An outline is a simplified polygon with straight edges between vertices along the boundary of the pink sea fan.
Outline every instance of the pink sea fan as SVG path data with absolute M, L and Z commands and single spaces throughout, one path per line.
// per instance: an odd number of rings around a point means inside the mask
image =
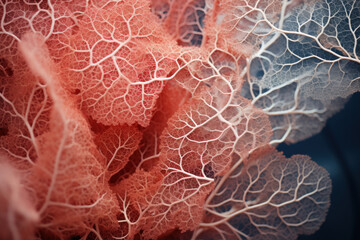
M 331 183 L 327 172 L 308 157 L 297 155 L 287 159 L 274 148 L 281 142 L 297 142 L 318 132 L 328 118 L 342 106 L 346 97 L 359 90 L 359 45 L 357 37 L 360 28 L 355 27 L 354 13 L 360 8 L 359 1 L 341 0 L 342 4 L 331 4 L 327 1 L 210 0 L 62 1 L 57 0 L 37 1 L 5 0 L 0 3 L 0 152 L 0 222 L 3 226 L 0 237 L 8 239 L 68 239 L 72 238 L 91 239 L 296 239 L 299 234 L 311 234 L 318 229 L 324 220 L 329 206 Z

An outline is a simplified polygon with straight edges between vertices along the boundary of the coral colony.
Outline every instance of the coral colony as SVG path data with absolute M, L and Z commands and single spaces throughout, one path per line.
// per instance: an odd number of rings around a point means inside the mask
M 324 221 L 330 204 L 331 182 L 328 173 L 307 156 L 297 155 L 287 158 L 275 148 L 281 142 L 294 143 L 318 133 L 329 117 L 342 108 L 348 96 L 360 90 L 360 1 L 355 0 L 62 0 L 1 0 L 0 9 L 0 239 L 195 239 L 296 239 L 298 235 L 314 233 Z

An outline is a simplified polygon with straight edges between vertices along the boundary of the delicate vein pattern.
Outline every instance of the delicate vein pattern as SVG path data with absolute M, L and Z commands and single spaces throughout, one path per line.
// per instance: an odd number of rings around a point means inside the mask
M 274 131 L 274 142 L 296 142 L 319 132 L 328 118 L 341 108 L 347 97 L 360 89 L 360 60 L 359 56 L 360 52 L 359 40 L 360 32 L 360 2 L 355 0 L 345 0 L 337 1 L 328 0 L 316 2 L 307 1 L 288 12 L 287 8 L 292 8 L 291 4 L 284 1 L 280 18 L 277 22 L 271 24 L 271 30 L 263 39 L 259 48 L 249 60 L 250 64 L 248 71 L 248 88 L 245 92 L 252 99 L 253 103 L 268 113 L 272 122 Z M 268 23 L 272 21 L 266 19 Z
M 273 1 L 263 0 L 255 1 L 240 0 L 236 1 L 220 1 L 216 3 L 205 19 L 205 39 L 213 38 L 215 33 L 218 43 L 224 41 L 223 45 L 232 56 L 234 51 L 246 55 L 246 63 L 240 67 L 240 78 L 245 78 L 246 82 L 242 90 L 242 95 L 252 100 L 254 105 L 264 110 L 269 116 L 273 126 L 274 134 L 272 143 L 291 142 L 297 142 L 313 135 L 320 131 L 327 119 L 340 109 L 345 102 L 347 97 L 360 89 L 359 77 L 360 73 L 359 47 L 360 21 L 358 17 L 360 9 L 360 2 L 355 0 L 299 1 Z
M 93 224 L 109 224 L 106 228 L 110 229 L 114 227 L 114 223 L 118 209 L 116 197 L 110 191 L 107 185 L 102 183 L 103 171 L 98 160 L 101 156 L 92 140 L 90 130 L 80 112 L 75 108 L 71 98 L 66 95 L 56 79 L 56 75 L 52 72 L 53 66 L 46 48 L 41 44 L 45 43 L 43 38 L 32 34 L 24 35 L 20 45 L 20 49 L 33 74 L 39 77 L 45 82 L 47 91 L 53 102 L 49 123 L 50 130 L 36 138 L 40 148 L 39 155 L 35 164 L 26 180 L 28 186 L 34 193 L 35 202 L 41 221 L 38 227 L 52 236 L 67 237 L 80 232 L 84 234 L 89 231 Z
M 195 232 L 192 239 L 262 239 L 266 238 L 277 239 L 296 239 L 298 234 L 310 234 L 316 231 L 325 219 L 326 210 L 329 206 L 331 184 L 328 173 L 311 160 L 308 156 L 296 155 L 288 159 L 272 149 L 257 151 L 247 159 L 248 165 L 241 164 L 233 167 L 230 173 L 221 179 L 205 205 L 206 213 L 203 221 Z
M 175 62 L 178 56 L 176 44 L 169 38 L 161 39 L 162 29 L 156 22 L 155 17 L 149 10 L 148 1 L 142 1 L 112 3 L 105 6 L 89 8 L 79 23 L 80 31 L 71 38 L 68 48 L 72 49 L 63 60 L 64 67 L 69 70 L 64 73 L 73 81 L 67 84 L 72 91 L 79 92 L 83 109 L 98 122 L 106 125 L 129 124 L 138 123 L 146 128 L 150 122 L 157 99 L 165 84 L 168 73 L 181 67 Z
M 129 197 L 133 208 L 137 209 L 139 217 L 135 222 L 128 221 L 129 226 L 144 230 L 143 236 L 149 239 L 154 239 L 174 228 L 178 228 L 182 231 L 191 230 L 201 221 L 203 213 L 203 205 L 207 196 L 214 187 L 214 177 L 222 175 L 228 170 L 231 162 L 231 157 L 234 152 L 245 156 L 248 152 L 265 145 L 269 142 L 271 134 L 270 124 L 262 111 L 254 109 L 248 100 L 241 98 L 233 98 L 232 94 L 221 94 L 221 87 L 211 90 L 205 88 L 200 96 L 195 97 L 170 118 L 168 125 L 161 136 L 160 155 L 160 162 L 147 173 L 141 170 L 136 172 L 129 178 L 119 183 L 119 191 L 123 198 Z M 155 179 L 155 171 L 162 171 L 162 177 Z M 129 185 L 133 186 L 123 190 L 122 188 Z M 155 221 L 156 225 L 147 225 Z M 218 91 L 217 95 L 211 91 Z
M 109 176 L 113 175 L 123 169 L 128 162 L 130 157 L 133 153 L 139 146 L 142 134 L 137 128 L 133 127 L 128 127 L 124 126 L 122 127 L 111 127 L 106 130 L 97 136 L 95 142 L 97 145 L 100 152 L 104 157 L 104 164 L 106 172 Z

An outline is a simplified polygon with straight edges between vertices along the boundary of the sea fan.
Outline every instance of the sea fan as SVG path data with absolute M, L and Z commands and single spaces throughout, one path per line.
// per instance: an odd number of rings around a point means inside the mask
M 327 120 L 344 105 L 348 96 L 360 90 L 360 20 L 360 2 L 356 0 L 325 1 L 305 0 L 223 0 L 66 0 L 31 1 L 5 0 L 0 3 L 0 216 L 0 238 L 7 239 L 262 239 L 296 239 L 298 235 L 314 233 L 325 220 L 330 201 L 331 183 L 328 173 L 307 156 L 296 155 L 288 159 L 275 149 L 280 142 L 295 143 L 319 132 Z

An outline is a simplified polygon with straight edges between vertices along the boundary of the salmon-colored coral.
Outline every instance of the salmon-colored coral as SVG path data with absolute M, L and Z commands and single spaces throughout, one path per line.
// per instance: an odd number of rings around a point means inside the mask
M 109 174 L 109 177 L 123 169 L 128 162 L 130 157 L 139 146 L 140 141 L 142 137 L 142 133 L 135 127 L 129 126 L 117 126 L 115 127 L 110 127 L 106 130 L 102 132 L 96 137 L 95 142 L 97 145 L 100 152 L 104 157 L 103 159 L 106 160 L 103 163 L 105 167 L 107 174 Z
M 105 176 L 99 161 L 102 157 L 98 151 L 92 139 L 92 134 L 87 123 L 82 114 L 77 108 L 72 98 L 62 89 L 55 73 L 55 68 L 44 45 L 44 39 L 40 36 L 32 34 L 26 34 L 19 45 L 22 54 L 30 69 L 29 73 L 41 79 L 49 96 L 53 100 L 49 121 L 49 130 L 37 137 L 35 141 L 39 144 L 39 154 L 34 165 L 31 169 L 26 181 L 29 188 L 33 189 L 36 207 L 41 219 L 39 226 L 44 236 L 70 237 L 79 233 L 86 234 L 94 224 L 98 224 L 108 229 L 115 228 L 116 214 L 119 210 L 115 196 L 101 179 Z
M 331 184 L 327 172 L 305 156 L 285 157 L 275 149 L 276 143 L 297 141 L 313 134 L 344 101 L 338 99 L 359 90 L 359 65 L 356 31 L 336 40 L 339 24 L 330 19 L 326 22 L 318 9 L 334 12 L 336 19 L 351 18 L 342 7 L 311 0 L 270 1 L 266 0 L 139 0 L 117 1 L 57 0 L 39 1 L 5 0 L 0 3 L 0 222 L 0 238 L 13 239 L 239 239 L 294 239 L 300 234 L 311 234 L 324 222 L 329 203 Z
M 67 54 L 63 60 L 63 67 L 69 80 L 65 85 L 74 91 L 79 91 L 82 108 L 95 120 L 106 125 L 129 124 L 138 123 L 144 127 L 148 125 L 152 116 L 158 96 L 165 85 L 167 75 L 178 68 L 176 62 L 179 52 L 175 43 L 170 37 L 165 34 L 156 17 L 150 12 L 149 1 L 142 1 L 110 3 L 100 7 L 96 6 L 89 7 L 80 21 L 78 33 L 70 37 L 69 47 L 72 51 Z
M 31 198 L 25 187 L 24 180 L 24 176 L 21 176 L 22 172 L 11 166 L 11 160 L 6 157 L 6 155 L 0 155 L 0 220 L 2 227 L 0 230 L 0 239 L 14 239 L 18 240 L 23 239 L 31 239 L 35 231 L 35 228 L 39 221 L 39 215 L 35 208 Z

